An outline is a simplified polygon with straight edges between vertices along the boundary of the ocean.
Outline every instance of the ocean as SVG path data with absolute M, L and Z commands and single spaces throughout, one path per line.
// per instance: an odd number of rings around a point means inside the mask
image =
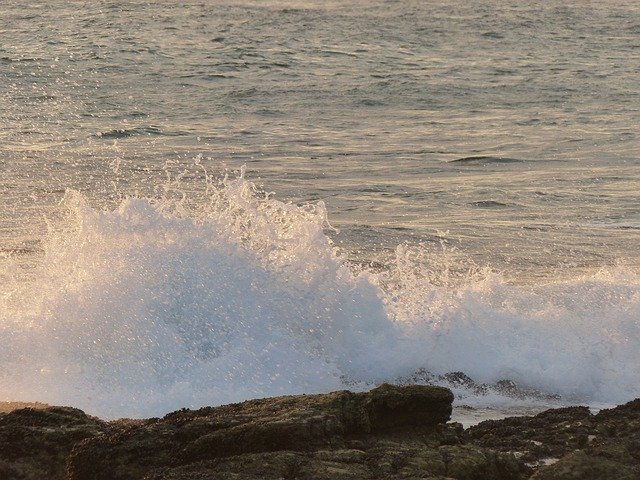
M 505 410 L 563 404 L 613 405 L 640 396 L 640 9 L 636 0 L 614 2 L 483 0 L 242 1 L 4 0 L 0 6 L 0 399 L 72 405 L 106 418 L 156 416 L 178 408 L 220 404 L 263 396 L 369 388 L 380 383 L 436 383 L 453 388 L 458 406 Z

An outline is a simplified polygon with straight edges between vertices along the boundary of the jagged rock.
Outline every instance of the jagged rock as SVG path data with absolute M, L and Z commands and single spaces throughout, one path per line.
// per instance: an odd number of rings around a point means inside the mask
M 448 382 L 451 386 L 456 387 L 461 386 L 471 390 L 475 391 L 482 388 L 482 386 L 478 385 L 474 380 L 463 372 L 457 371 L 455 372 L 451 372 L 440 376 L 440 379 Z
M 366 393 L 338 392 L 254 400 L 222 407 L 175 411 L 161 419 L 101 421 L 72 408 L 22 409 L 0 415 L 0 480 L 265 480 L 416 479 L 449 480 L 625 480 L 640 478 L 640 399 L 593 416 L 585 406 L 549 410 L 533 417 L 522 417 L 484 422 L 465 431 L 459 423 L 445 423 L 451 415 L 452 392 L 440 387 L 383 385 Z
M 532 417 L 519 417 L 481 423 L 465 432 L 466 441 L 494 450 L 514 453 L 531 466 L 532 480 L 623 480 L 640 478 L 640 398 L 612 409 L 603 410 L 596 415 L 591 414 L 587 407 L 572 407 L 549 410 Z
M 615 461 L 599 456 L 592 456 L 588 454 L 583 450 L 577 450 L 561 459 L 556 463 L 540 470 L 531 477 L 531 480 L 636 480 L 640 478 L 638 470 Z
M 468 429 L 465 433 L 467 441 L 488 448 L 504 452 L 516 452 L 525 462 L 536 463 L 545 458 L 558 458 L 576 449 L 584 448 L 587 443 L 589 434 L 592 430 L 592 415 L 587 407 L 568 407 L 545 411 L 533 417 L 515 417 L 498 420 L 488 420 Z
M 454 389 L 459 389 L 466 390 L 475 395 L 486 395 L 492 393 L 496 393 L 500 395 L 517 399 L 523 399 L 530 398 L 544 400 L 559 400 L 560 396 L 554 393 L 542 391 L 522 384 L 517 383 L 509 379 L 503 379 L 493 383 L 479 383 L 461 371 L 455 371 L 442 374 L 436 374 L 427 370 L 422 368 L 407 376 L 399 377 L 397 380 L 399 384 L 410 384 L 417 383 L 422 384 L 447 386 Z
M 65 477 L 65 467 L 66 459 L 73 446 L 84 439 L 104 433 L 106 429 L 106 423 L 88 416 L 78 409 L 66 407 L 54 407 L 45 409 L 24 408 L 0 415 L 0 479 L 6 480 L 21 479 L 61 479 Z
M 90 439 L 75 448 L 70 460 L 70 476 L 73 480 L 142 478 L 151 468 L 168 468 L 243 454 L 282 451 L 309 451 L 334 445 L 343 446 L 348 437 L 383 432 L 417 429 L 422 434 L 435 431 L 436 425 L 446 422 L 450 418 L 453 396 L 449 390 L 440 387 L 383 385 L 367 393 L 335 392 L 329 394 L 292 396 L 255 400 L 214 408 L 204 408 L 196 411 L 184 410 L 172 413 L 159 420 L 152 420 L 141 426 L 111 435 Z

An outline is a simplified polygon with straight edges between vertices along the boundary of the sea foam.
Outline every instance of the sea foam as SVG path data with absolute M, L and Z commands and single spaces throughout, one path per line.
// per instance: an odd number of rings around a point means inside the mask
M 324 231 L 329 225 L 324 204 L 298 206 L 273 199 L 241 176 L 218 184 L 208 181 L 205 193 L 195 201 L 186 194 L 170 199 L 126 198 L 114 209 L 96 209 L 78 192 L 68 191 L 62 205 L 69 214 L 51 228 L 40 263 L 30 279 L 17 281 L 9 261 L 1 273 L 0 310 L 0 391 L 5 399 L 72 405 L 106 418 L 155 416 L 177 408 L 221 404 L 255 397 L 367 387 L 382 382 L 400 382 L 427 371 L 431 378 L 458 370 L 482 384 L 507 379 L 532 389 L 557 394 L 568 401 L 614 403 L 640 396 L 640 282 L 637 274 L 621 267 L 568 281 L 532 286 L 510 285 L 488 269 L 453 269 L 447 252 L 400 245 L 387 269 L 371 271 L 349 267 Z M 456 392 L 464 403 L 500 401 L 491 396 L 458 388 Z

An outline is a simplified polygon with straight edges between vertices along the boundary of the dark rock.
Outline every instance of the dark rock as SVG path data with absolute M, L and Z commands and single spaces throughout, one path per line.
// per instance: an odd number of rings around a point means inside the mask
M 546 458 L 558 458 L 576 449 L 584 448 L 588 441 L 588 435 L 593 430 L 592 415 L 587 407 L 569 407 L 549 410 L 532 417 L 515 417 L 498 420 L 491 420 L 482 422 L 476 426 L 469 428 L 465 433 L 465 437 L 468 442 L 488 448 L 503 452 L 514 452 L 526 462 L 536 463 Z
M 556 400 L 560 399 L 560 396 L 556 394 L 545 392 L 529 387 L 522 385 L 520 385 L 513 381 L 508 379 L 504 379 L 486 387 L 488 391 L 490 389 L 502 395 L 514 398 L 521 399 L 532 398 L 546 400 Z
M 598 456 L 591 456 L 582 450 L 578 450 L 564 457 L 554 464 L 540 470 L 530 478 L 533 480 L 636 480 L 640 478 L 638 470 L 609 459 Z
M 369 431 L 379 431 L 409 427 L 434 428 L 437 424 L 444 423 L 450 419 L 453 396 L 448 389 L 437 387 L 430 387 L 411 385 L 400 387 L 384 384 L 368 393 L 359 395 L 359 400 L 364 408 L 369 422 Z
M 65 479 L 65 463 L 73 445 L 84 439 L 104 433 L 107 428 L 104 422 L 88 416 L 78 409 L 63 407 L 53 407 L 42 409 L 24 408 L 0 415 L 0 480 L 25 479 Z
M 451 372 L 441 376 L 442 379 L 450 383 L 454 387 L 458 386 L 462 386 L 470 389 L 474 389 L 479 388 L 475 381 L 464 373 L 458 371 L 456 372 Z
M 519 417 L 481 423 L 465 432 L 464 438 L 468 442 L 501 452 L 512 452 L 531 466 L 534 479 L 572 480 L 576 479 L 595 480 L 640 479 L 640 398 L 624 405 L 592 415 L 587 407 L 572 407 L 549 410 L 532 417 Z
M 492 392 L 504 396 L 519 399 L 531 398 L 543 400 L 557 400 L 561 397 L 556 394 L 542 391 L 520 384 L 508 379 L 500 380 L 494 383 L 478 383 L 473 379 L 461 371 L 450 372 L 443 375 L 435 375 L 425 370 L 419 370 L 411 376 L 400 380 L 414 380 L 414 383 L 441 384 L 445 384 L 453 388 L 460 388 L 465 389 L 476 395 L 485 395 Z
M 365 393 L 338 392 L 254 400 L 232 405 L 174 412 L 160 419 L 101 421 L 72 408 L 21 409 L 0 415 L 0 480 L 199 480 L 354 479 L 365 480 L 396 479 L 469 480 L 621 480 L 640 479 L 640 399 L 594 415 L 584 406 L 548 410 L 537 415 L 484 422 L 465 431 L 459 423 L 444 423 L 450 418 L 452 393 L 441 387 L 384 385 Z M 450 381 L 466 382 L 465 377 L 458 375 Z
M 343 444 L 348 437 L 374 433 L 416 429 L 422 433 L 435 432 L 436 425 L 444 423 L 450 418 L 453 396 L 449 390 L 440 387 L 383 385 L 367 393 L 335 392 L 329 394 L 293 396 L 255 400 L 214 408 L 209 407 L 195 411 L 181 410 L 135 428 L 87 440 L 76 447 L 70 459 L 70 478 L 76 480 L 142 478 L 150 469 L 174 467 L 226 457 L 257 453 L 283 451 L 309 451 Z

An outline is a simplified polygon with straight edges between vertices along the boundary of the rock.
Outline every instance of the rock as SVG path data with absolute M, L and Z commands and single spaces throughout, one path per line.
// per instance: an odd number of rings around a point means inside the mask
M 369 430 L 374 432 L 408 427 L 433 428 L 440 423 L 444 423 L 450 419 L 452 408 L 453 395 L 448 389 L 437 387 L 429 387 L 414 385 L 409 385 L 400 387 L 384 384 L 372 390 L 367 394 L 359 394 L 359 398 L 368 418 Z
M 0 480 L 8 480 L 272 480 L 423 479 L 442 480 L 628 480 L 640 478 L 640 399 L 594 415 L 584 406 L 548 410 L 537 415 L 484 422 L 465 431 L 459 423 L 448 423 L 453 396 L 449 390 L 440 387 L 383 385 L 363 394 L 342 391 L 325 394 L 292 396 L 256 400 L 230 405 L 172 412 L 161 419 L 102 421 L 69 407 L 28 408 L 0 414 Z
M 560 459 L 557 463 L 541 469 L 531 477 L 531 480 L 636 480 L 640 478 L 638 470 L 619 463 L 619 462 L 598 456 L 591 456 L 582 450 L 578 450 Z
M 109 480 L 141 478 L 151 469 L 171 468 L 233 456 L 280 451 L 310 451 L 333 446 L 343 447 L 349 437 L 375 433 L 416 430 L 416 434 L 434 433 L 438 424 L 444 423 L 450 418 L 453 396 L 449 390 L 440 387 L 383 385 L 366 393 L 334 392 L 329 394 L 292 396 L 255 400 L 214 408 L 209 407 L 194 411 L 184 410 L 172 413 L 159 420 L 152 420 L 139 427 L 87 440 L 75 448 L 70 459 L 70 477 L 74 480 L 102 479 Z
M 520 417 L 484 422 L 467 430 L 464 435 L 465 441 L 497 451 L 514 453 L 531 467 L 532 480 L 578 480 L 607 480 L 640 479 L 640 398 L 621 406 L 592 415 L 587 407 L 572 407 L 549 410 L 532 417 Z
M 6 480 L 19 479 L 65 479 L 65 463 L 73 445 L 85 439 L 104 433 L 106 429 L 106 423 L 88 416 L 78 409 L 66 407 L 54 407 L 44 409 L 24 408 L 0 415 L 0 479 Z
M 532 417 L 515 417 L 498 420 L 485 421 L 465 431 L 465 438 L 468 442 L 488 448 L 503 452 L 514 452 L 527 463 L 536 463 L 546 458 L 558 458 L 576 449 L 584 448 L 588 441 L 588 435 L 593 430 L 592 415 L 587 407 L 568 407 L 548 410 Z
M 8 413 L 15 410 L 20 409 L 28 408 L 39 409 L 43 409 L 51 406 L 49 405 L 38 402 L 0 402 L 0 413 Z

